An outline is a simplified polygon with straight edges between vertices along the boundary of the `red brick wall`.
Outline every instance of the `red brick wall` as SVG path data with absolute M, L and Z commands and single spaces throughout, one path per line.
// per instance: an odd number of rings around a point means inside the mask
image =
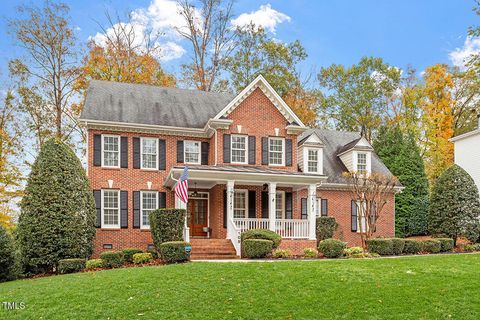
M 311 240 L 289 239 L 282 239 L 282 240 L 278 249 L 287 250 L 289 250 L 292 255 L 298 256 L 302 256 L 304 253 L 304 249 L 307 248 L 311 248 L 316 249 L 316 240 Z

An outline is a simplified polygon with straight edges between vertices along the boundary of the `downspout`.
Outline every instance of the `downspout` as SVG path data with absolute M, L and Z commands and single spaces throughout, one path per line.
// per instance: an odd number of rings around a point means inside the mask
M 214 151 L 214 155 L 215 159 L 214 166 L 217 166 L 218 150 L 217 151 L 218 147 L 217 129 L 214 128 L 210 126 L 210 125 L 207 121 L 207 124 L 208 128 L 213 130 L 214 132 L 215 147 Z

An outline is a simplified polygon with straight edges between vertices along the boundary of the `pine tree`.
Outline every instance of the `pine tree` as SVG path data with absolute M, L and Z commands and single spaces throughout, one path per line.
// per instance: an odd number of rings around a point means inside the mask
M 396 195 L 395 210 L 395 232 L 398 237 L 426 234 L 427 230 L 428 194 L 428 183 L 423 162 L 417 145 L 412 134 L 404 134 L 398 126 L 391 127 L 383 126 L 380 129 L 374 143 L 374 148 L 378 155 L 393 174 L 405 188 L 401 193 Z
M 435 183 L 432 190 L 428 220 L 428 228 L 431 235 L 446 235 L 454 239 L 455 244 L 458 237 L 464 233 L 472 223 L 476 222 L 480 214 L 480 203 L 478 190 L 471 176 L 463 169 L 459 165 L 454 164 L 441 174 Z
M 32 167 L 23 198 L 20 205 L 21 209 L 18 226 L 18 243 L 21 254 L 21 262 L 25 272 L 30 273 L 48 272 L 54 270 L 59 260 L 67 258 L 84 258 L 90 255 L 93 248 L 92 241 L 95 234 L 95 208 L 93 196 L 84 170 L 79 160 L 71 149 L 64 143 L 56 139 L 51 139 L 43 145 L 39 154 Z
M 14 268 L 15 270 L 15 264 L 14 247 L 12 237 L 8 233 L 4 227 L 0 226 L 0 282 L 6 281 L 14 279 L 15 275 Z

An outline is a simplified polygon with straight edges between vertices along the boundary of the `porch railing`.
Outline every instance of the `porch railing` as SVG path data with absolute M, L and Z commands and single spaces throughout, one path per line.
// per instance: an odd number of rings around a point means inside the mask
M 227 238 L 230 239 L 236 251 L 237 256 L 241 256 L 241 241 L 240 236 L 241 238 L 241 233 L 240 229 L 236 226 L 235 222 L 231 219 L 227 219 Z
M 308 220 L 300 219 L 275 219 L 275 231 L 283 238 L 300 239 L 304 239 L 309 238 L 309 224 Z M 237 229 L 241 232 L 252 229 L 269 229 L 269 219 L 261 218 L 263 219 L 249 218 L 234 218 L 233 221 Z
M 269 219 L 261 218 L 263 219 L 249 218 L 234 218 L 233 220 L 236 226 L 240 231 L 241 232 L 252 229 L 269 229 Z

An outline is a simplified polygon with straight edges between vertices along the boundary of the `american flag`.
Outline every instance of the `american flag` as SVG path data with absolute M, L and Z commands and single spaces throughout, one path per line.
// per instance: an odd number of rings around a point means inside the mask
M 183 173 L 177 183 L 175 187 L 175 192 L 176 196 L 182 200 L 182 202 L 187 203 L 188 199 L 188 167 L 186 166 L 185 165 Z

